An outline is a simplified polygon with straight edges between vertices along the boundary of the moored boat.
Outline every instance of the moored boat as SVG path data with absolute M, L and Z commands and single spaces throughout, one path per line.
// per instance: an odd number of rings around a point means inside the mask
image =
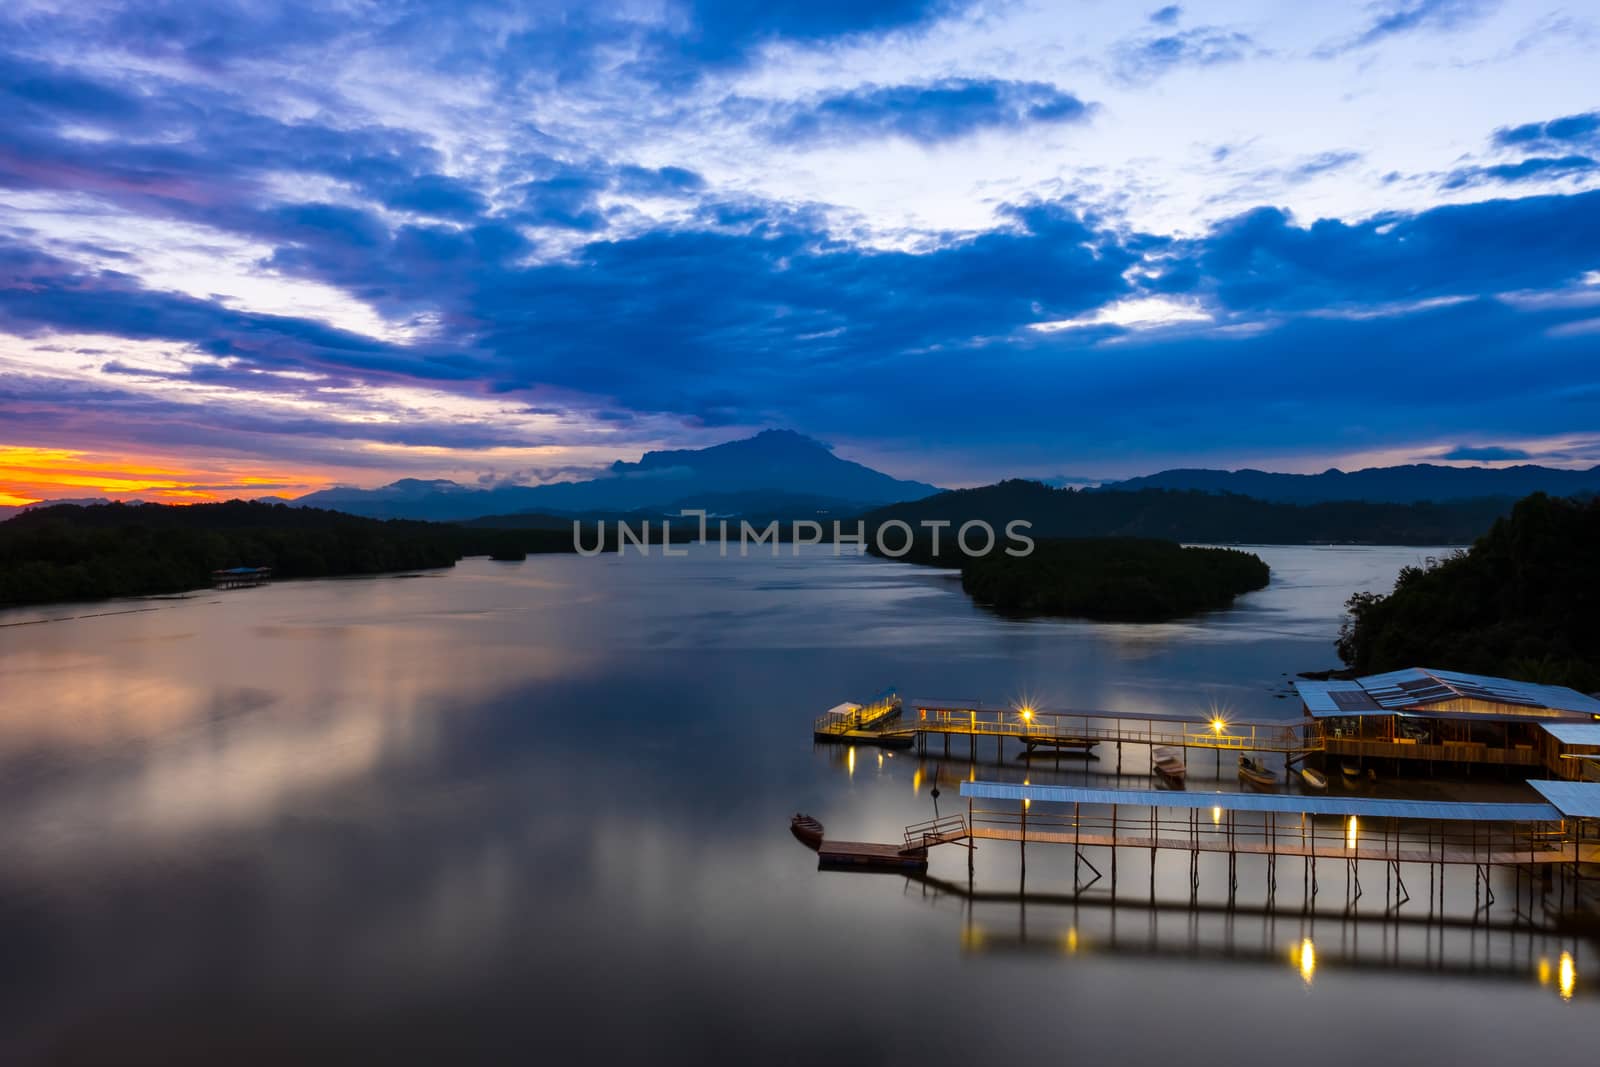
M 1361 777 L 1361 771 L 1359 765 L 1353 762 L 1347 760 L 1341 762 L 1341 769 L 1342 773 L 1345 777 L 1355 779 Z
M 1250 784 L 1263 788 L 1273 788 L 1276 784 L 1276 776 L 1267 771 L 1262 765 L 1246 756 L 1240 755 L 1238 773 L 1240 777 Z
M 1156 772 L 1162 777 L 1173 782 L 1182 783 L 1186 776 L 1186 765 L 1177 749 L 1165 746 L 1158 746 L 1153 749 L 1153 761 Z
M 1321 772 L 1311 767 L 1302 767 L 1300 773 L 1303 780 L 1310 788 L 1321 791 L 1328 788 L 1328 778 Z
M 814 850 L 819 848 L 823 839 L 823 826 L 819 820 L 807 814 L 796 813 L 791 820 L 791 831 L 796 838 Z

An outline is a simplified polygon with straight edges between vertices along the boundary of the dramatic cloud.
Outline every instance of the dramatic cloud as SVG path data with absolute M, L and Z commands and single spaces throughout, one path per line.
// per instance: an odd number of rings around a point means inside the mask
M 1439 56 L 1433 32 L 1493 24 L 1500 40 L 1528 29 L 1514 10 L 1432 2 L 1328 14 L 1314 26 L 1224 7 L 1203 27 L 1177 8 L 1108 10 L 1091 26 L 1046 8 L 948 3 L 449 4 L 425 0 L 336 8 L 282 2 L 67 5 L 19 0 L 0 20 L 0 445 L 91 457 L 0 471 L 0 502 L 48 495 L 52 469 L 67 496 L 112 484 L 119 454 L 175 495 L 420 475 L 493 483 L 588 469 L 651 446 L 696 445 L 776 423 L 845 441 L 865 458 L 902 457 L 905 474 L 942 482 L 1073 469 L 1130 474 L 1173 459 L 1322 463 L 1356 452 L 1438 457 L 1464 440 L 1580 463 L 1592 446 L 1532 446 L 1600 423 L 1600 114 L 1495 86 L 1580 84 L 1591 57 L 1559 40 L 1531 60 L 1514 51 Z M 1376 105 L 1415 88 L 1419 69 L 1464 100 L 1457 116 Z M 1308 59 L 1334 33 L 1345 50 Z
M 1085 120 L 1091 107 L 1073 95 L 1046 83 L 991 80 L 950 79 L 925 85 L 866 86 L 844 93 L 826 96 L 808 104 L 781 107 L 781 118 L 770 126 L 770 136 L 778 142 L 797 143 L 897 136 L 928 145 L 949 141 L 986 129 L 1015 129 L 1034 124 L 1067 123 Z
M 1151 282 L 1153 288 L 1165 292 L 1209 291 L 1227 308 L 1238 310 L 1299 310 L 1412 302 L 1443 297 L 1485 296 L 1515 290 L 1562 286 L 1579 280 L 1600 265 L 1600 190 L 1568 197 L 1553 196 L 1445 206 L 1420 214 L 1379 216 L 1355 225 L 1325 218 L 1302 228 L 1280 209 L 1261 208 L 1223 223 Z

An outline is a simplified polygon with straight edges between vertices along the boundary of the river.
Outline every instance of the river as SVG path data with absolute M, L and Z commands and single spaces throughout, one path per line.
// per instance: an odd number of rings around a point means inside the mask
M 1303 915 L 1296 863 L 1292 906 L 1264 913 L 1260 871 L 1243 872 L 1237 910 L 1219 908 L 1220 878 L 1207 866 L 1200 909 L 1188 909 L 1186 859 L 1162 857 L 1152 909 L 1141 859 L 1114 899 L 1103 882 L 1074 897 L 1071 849 L 1031 846 L 1025 877 L 1014 845 L 981 845 L 969 896 L 965 849 L 936 850 L 928 879 L 824 871 L 786 831 L 790 813 L 806 809 L 845 838 L 887 841 L 934 812 L 933 783 L 951 811 L 965 776 L 1146 785 L 1141 769 L 1079 760 L 983 763 L 812 745 L 810 721 L 828 706 L 894 686 L 907 695 L 1246 719 L 1299 717 L 1288 682 L 1296 671 L 1332 667 L 1342 602 L 1431 554 L 1418 548 L 1261 548 L 1274 582 L 1228 611 L 1165 626 L 1005 620 L 972 605 L 949 573 L 786 545 L 780 558 L 535 556 L 518 565 L 480 560 L 412 577 L 283 583 L 250 590 L 0 612 L 0 1062 L 15 1063 L 703 1062 L 972 1064 L 1043 1058 L 1106 1063 L 1593 1062 L 1595 945 L 1516 926 L 1509 902 L 1474 927 L 1387 922 L 1375 863 L 1363 898 L 1343 916 L 1344 871 L 1323 870 L 1325 909 Z M 1427 911 L 1417 885 L 1402 915 Z

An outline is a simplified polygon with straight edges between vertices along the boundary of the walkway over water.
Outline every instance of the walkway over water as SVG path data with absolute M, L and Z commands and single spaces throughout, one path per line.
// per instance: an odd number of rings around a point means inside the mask
M 1442 911 L 1445 866 L 1471 865 L 1487 906 L 1493 902 L 1489 874 L 1492 867 L 1568 869 L 1574 903 L 1581 889 L 1579 864 L 1600 862 L 1600 834 L 1585 831 L 1585 817 L 1600 808 L 1600 784 L 1532 783 L 1550 787 L 1545 801 L 1506 803 L 1443 802 L 1354 797 L 1116 789 L 971 781 L 960 786 L 968 811 L 906 826 L 901 854 L 922 856 L 940 844 L 966 844 L 970 871 L 975 842 L 982 839 L 1073 846 L 1075 892 L 1080 864 L 1089 866 L 1096 882 L 1102 875 L 1081 850 L 1101 846 L 1111 851 L 1111 883 L 1116 886 L 1118 849 L 1148 849 L 1153 895 L 1156 852 L 1183 851 L 1189 855 L 1191 898 L 1198 890 L 1200 854 L 1226 853 L 1230 898 L 1237 886 L 1237 858 L 1243 854 L 1266 858 L 1269 899 L 1276 889 L 1278 858 L 1302 858 L 1311 895 L 1317 892 L 1316 861 L 1345 861 L 1348 893 L 1361 894 L 1359 862 L 1376 860 L 1388 866 L 1396 908 L 1410 899 L 1400 872 L 1403 863 L 1428 866 L 1430 911 L 1437 890 Z M 977 808 L 975 800 L 1015 802 L 1006 810 Z M 1034 803 L 1054 805 L 1056 810 L 1032 811 Z
M 974 701 L 940 701 L 916 700 L 906 702 L 913 712 L 910 722 L 887 725 L 885 735 L 905 737 L 936 734 L 1014 738 L 1029 746 L 1089 748 L 1103 742 L 1251 752 L 1283 753 L 1295 758 L 1324 748 L 1322 731 L 1315 722 L 1196 720 L 1192 718 L 1101 710 L 1064 711 L 990 704 Z

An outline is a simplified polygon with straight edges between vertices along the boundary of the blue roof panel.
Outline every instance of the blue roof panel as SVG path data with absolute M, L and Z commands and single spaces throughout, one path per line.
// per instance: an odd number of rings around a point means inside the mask
M 1571 817 L 1588 818 L 1600 818 L 1600 783 L 1564 781 L 1537 780 L 1527 782 L 1564 814 Z

